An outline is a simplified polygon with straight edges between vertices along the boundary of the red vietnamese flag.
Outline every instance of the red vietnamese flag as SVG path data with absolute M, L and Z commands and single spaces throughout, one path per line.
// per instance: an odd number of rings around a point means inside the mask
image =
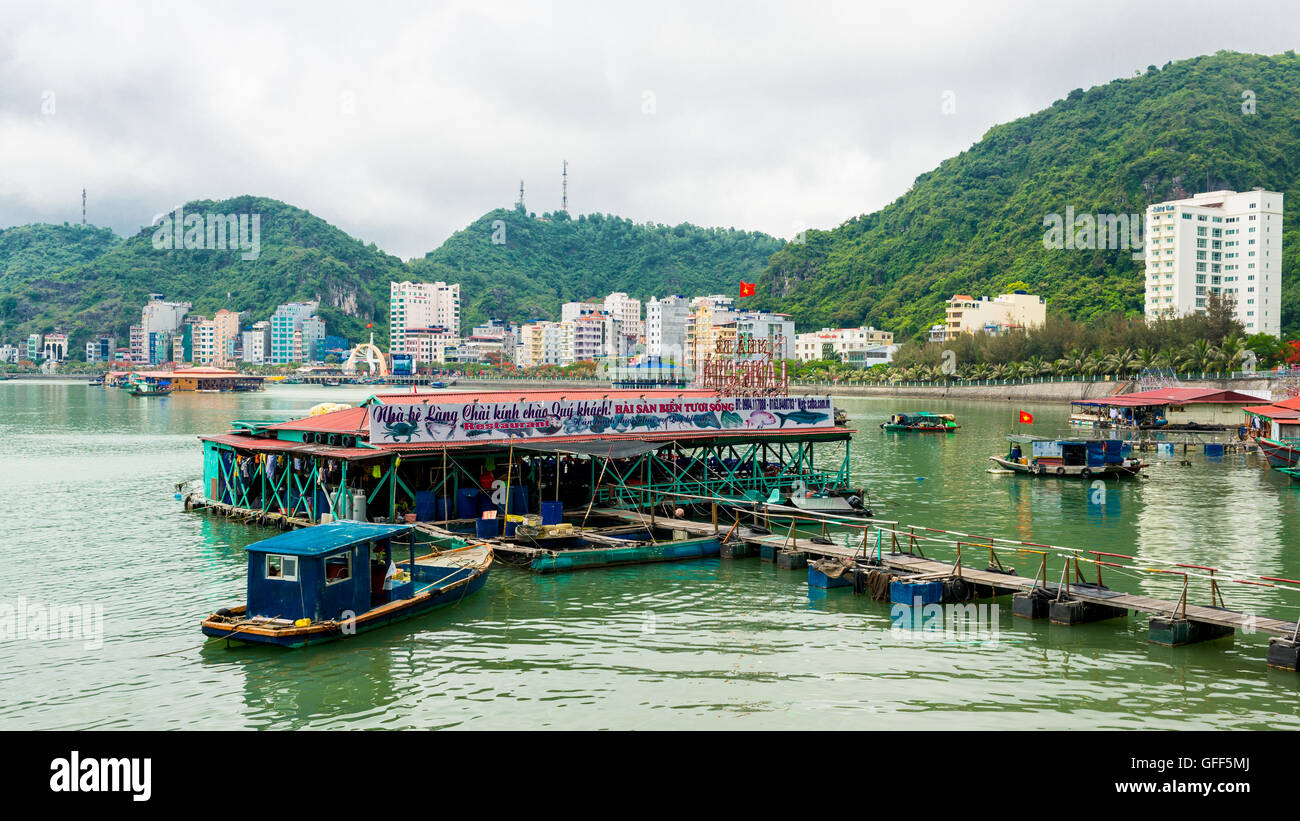
M 755 283 L 747 283 L 741 280 L 739 295 L 741 297 L 754 296 L 755 292 Z
M 367 323 L 366 327 L 368 328 L 372 328 L 373 327 L 373 323 Z
M 1019 411 L 1019 422 L 1026 424 L 1032 424 L 1033 420 L 1033 416 L 1029 413 L 1024 411 Z

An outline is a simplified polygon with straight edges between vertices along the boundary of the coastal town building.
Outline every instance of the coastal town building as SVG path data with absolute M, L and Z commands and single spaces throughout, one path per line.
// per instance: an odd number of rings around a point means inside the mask
M 868 326 L 855 328 L 824 328 L 816 332 L 798 334 L 794 340 L 794 357 L 802 361 L 829 360 L 837 357 L 843 362 L 848 362 L 851 355 L 894 345 L 894 333 Z
M 253 324 L 251 328 L 242 332 L 242 348 L 240 361 L 250 364 L 265 364 L 269 362 L 271 343 L 271 327 L 269 321 L 258 321 Z
M 646 305 L 645 334 L 645 348 L 647 356 L 657 358 L 667 362 L 683 363 L 685 359 L 687 317 L 691 310 L 689 301 L 680 295 L 672 295 L 661 299 L 652 298 Z
M 1044 326 L 1046 318 L 1045 298 L 1019 290 L 1010 293 L 992 297 L 975 297 L 959 294 L 948 300 L 947 305 L 944 338 L 949 339 L 961 333 L 979 333 L 997 334 L 1010 330 L 1021 329 L 1026 330 Z
M 408 349 L 407 330 L 441 328 L 454 337 L 460 336 L 461 285 L 443 282 L 423 283 L 404 281 L 390 283 L 390 348 L 392 353 L 416 355 L 416 351 Z
M 304 361 L 304 322 L 313 317 L 318 305 L 316 301 L 287 303 L 278 306 L 270 320 L 271 341 L 270 364 L 279 364 Z M 312 336 L 318 331 L 321 339 L 324 335 L 323 321 L 319 326 L 313 325 Z
M 519 347 L 516 363 L 521 367 L 537 367 L 545 365 L 559 366 L 565 364 L 563 356 L 564 350 L 564 325 L 560 322 L 538 321 L 525 324 L 520 328 Z
M 1256 188 L 1248 192 L 1220 190 L 1149 206 L 1145 215 L 1145 315 L 1149 320 L 1204 311 L 1211 296 L 1219 295 L 1226 299 L 1247 334 L 1266 333 L 1278 336 L 1281 330 L 1283 214 L 1283 193 Z
M 405 341 L 404 352 L 413 358 L 414 363 L 422 364 L 441 365 L 460 361 L 462 340 L 445 328 L 435 327 L 431 328 L 407 328 L 405 332 Z
M 87 363 L 109 362 L 115 358 L 116 346 L 116 340 L 113 336 L 102 335 L 86 342 L 85 349 L 85 358 Z
M 67 360 L 69 347 L 68 337 L 62 333 L 51 333 L 44 335 L 41 346 L 42 357 L 46 362 L 61 363 Z

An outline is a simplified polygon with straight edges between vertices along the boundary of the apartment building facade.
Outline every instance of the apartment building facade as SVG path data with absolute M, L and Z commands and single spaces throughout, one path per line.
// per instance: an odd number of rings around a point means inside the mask
M 1204 311 L 1213 294 L 1226 298 L 1247 334 L 1266 333 L 1277 336 L 1281 333 L 1283 194 L 1258 188 L 1248 192 L 1214 191 L 1153 205 L 1147 208 L 1145 230 L 1145 317 L 1150 320 Z

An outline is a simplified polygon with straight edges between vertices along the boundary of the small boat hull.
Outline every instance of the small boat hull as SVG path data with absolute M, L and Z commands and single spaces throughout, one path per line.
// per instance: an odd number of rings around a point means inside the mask
M 1256 441 L 1272 468 L 1293 468 L 1300 464 L 1300 449 L 1294 446 L 1280 441 L 1269 439 L 1265 437 L 1259 437 Z
M 1140 475 L 1141 470 L 1147 467 L 1146 463 L 1108 464 L 1099 466 L 1047 464 L 1026 464 L 991 455 L 989 459 L 1001 467 L 1014 472 L 1044 478 L 1076 478 L 1087 479 L 1126 478 Z
M 947 433 L 960 429 L 960 425 L 942 426 L 910 426 L 885 423 L 880 427 L 887 432 L 909 432 L 932 433 Z
M 534 559 L 529 566 L 534 573 L 557 573 L 597 567 L 686 560 L 719 556 L 721 549 L 720 539 L 713 537 L 707 537 L 645 544 L 637 544 L 626 547 L 605 547 L 586 549 L 572 549 L 551 551 Z

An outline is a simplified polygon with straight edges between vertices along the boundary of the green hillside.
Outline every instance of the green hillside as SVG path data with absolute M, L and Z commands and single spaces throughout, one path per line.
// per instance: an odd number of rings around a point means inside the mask
M 196 201 L 183 206 L 187 214 L 260 214 L 260 252 L 256 259 L 244 260 L 242 250 L 154 249 L 155 228 L 147 227 L 98 256 L 60 269 L 36 272 L 10 293 L 16 300 L 6 321 L 4 336 L 13 339 L 29 332 L 50 330 L 58 326 L 73 336 L 74 348 L 85 335 L 111 330 L 125 342 L 128 326 L 139 321 L 141 307 L 151 292 L 163 293 L 167 299 L 192 302 L 194 313 L 209 316 L 220 308 L 251 311 L 252 320 L 267 319 L 278 303 L 318 299 L 330 332 L 359 339 L 373 316 L 378 338 L 386 342 L 388 282 L 409 275 L 402 261 L 356 239 L 307 212 L 270 199 L 245 196 L 223 201 Z
M 764 234 L 727 229 L 635 223 L 627 219 L 596 213 L 572 218 L 564 212 L 531 216 L 519 208 L 490 211 L 465 229 L 452 235 L 436 250 L 410 264 L 412 276 L 427 281 L 461 282 L 463 324 L 466 328 L 488 316 L 523 321 L 535 318 L 559 319 L 561 303 L 621 291 L 640 299 L 676 293 L 690 295 L 737 291 L 740 280 L 754 281 L 783 241 Z
M 1300 329 L 1300 237 L 1294 216 L 1300 191 L 1300 59 L 1294 53 L 1266 56 L 1224 53 L 1187 60 L 1086 90 L 1075 90 L 1042 112 L 991 129 L 977 145 L 919 177 L 904 196 L 877 212 L 854 218 L 831 231 L 809 231 L 805 244 L 788 244 L 770 260 L 757 289 L 762 304 L 794 313 L 801 330 L 826 325 L 844 326 L 871 323 L 910 338 L 943 319 L 943 301 L 956 293 L 997 294 L 1018 283 L 1049 298 L 1049 308 L 1084 321 L 1116 311 L 1139 315 L 1144 307 L 1141 265 L 1127 250 L 1050 250 L 1044 247 L 1044 216 L 1073 207 L 1076 213 L 1142 213 L 1148 204 L 1191 194 L 1210 188 L 1247 190 L 1257 185 L 1286 193 L 1283 326 L 1289 333 Z M 1254 92 L 1255 114 L 1242 113 L 1245 91 Z

